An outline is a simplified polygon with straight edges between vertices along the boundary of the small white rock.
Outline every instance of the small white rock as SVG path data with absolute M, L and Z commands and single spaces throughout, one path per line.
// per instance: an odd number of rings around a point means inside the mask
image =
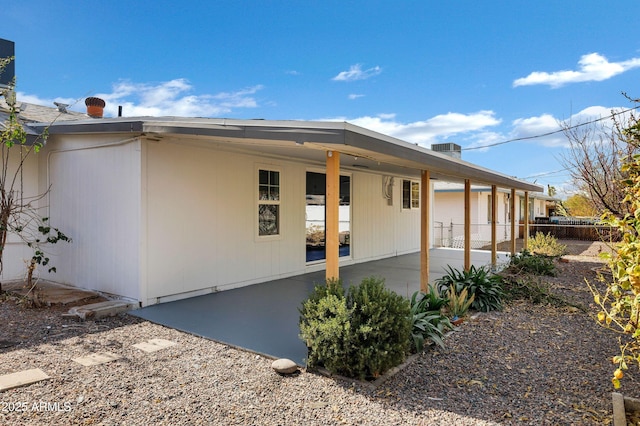
M 272 363 L 272 367 L 277 373 L 284 374 L 291 374 L 297 371 L 298 367 L 296 363 L 289 359 L 283 358 L 276 360 Z

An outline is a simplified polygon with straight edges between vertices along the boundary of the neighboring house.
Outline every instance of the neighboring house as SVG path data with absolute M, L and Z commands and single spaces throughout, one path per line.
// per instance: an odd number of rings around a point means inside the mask
M 462 248 L 464 243 L 463 239 L 464 231 L 464 188 L 462 184 L 447 182 L 437 182 L 434 184 L 433 241 L 435 246 Z M 471 226 L 472 248 L 481 248 L 491 244 L 491 193 L 491 187 L 476 185 L 471 185 Z M 511 240 L 511 190 L 504 188 L 497 188 L 497 242 Z M 550 209 L 554 207 L 557 200 L 542 193 L 537 192 L 529 194 L 529 218 L 531 223 L 538 217 L 549 217 Z M 525 200 L 523 191 L 516 191 L 515 214 L 516 223 L 523 223 L 525 218 Z M 522 229 L 518 226 L 518 237 L 522 237 Z
M 525 191 L 541 191 L 541 187 L 381 134 L 343 122 L 319 122 L 160 117 L 82 118 L 69 121 L 43 119 L 40 124 L 26 123 L 35 135 L 47 129 L 49 135 L 44 149 L 32 159 L 28 169 L 29 191 L 42 193 L 51 188 L 41 207 L 52 223 L 72 238 L 74 243 L 54 246 L 52 255 L 58 273 L 41 275 L 47 279 L 137 300 L 143 306 L 325 269 L 333 258 L 333 235 L 325 236 L 325 194 L 339 172 L 339 230 L 339 265 L 346 265 L 421 251 L 421 215 L 432 214 L 434 196 L 431 188 L 421 188 L 427 177 L 441 181 L 468 181 Z M 4 278 L 17 278 L 20 274 L 14 270 L 5 270 Z M 21 257 L 17 246 L 12 257 Z

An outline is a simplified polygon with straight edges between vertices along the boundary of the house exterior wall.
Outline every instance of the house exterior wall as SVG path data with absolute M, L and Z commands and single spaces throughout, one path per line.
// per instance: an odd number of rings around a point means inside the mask
M 43 201 L 51 222 L 73 240 L 71 244 L 60 243 L 49 248 L 58 273 L 45 274 L 46 278 L 59 282 L 139 300 L 140 248 L 140 142 L 125 137 L 99 140 L 79 136 L 51 138 L 39 158 L 39 178 L 41 191 L 51 185 L 50 194 Z
M 434 245 L 439 246 L 462 248 L 464 243 L 464 193 L 460 191 L 436 191 L 434 195 Z M 472 191 L 470 195 L 471 199 L 471 224 L 472 248 L 480 248 L 491 243 L 491 222 L 489 206 L 491 191 Z M 496 229 L 498 242 L 510 240 L 510 222 L 508 193 L 497 191 Z M 516 211 L 520 205 L 516 203 Z
M 178 141 L 163 141 L 158 143 L 146 142 L 142 181 L 146 227 L 144 241 L 143 304 L 152 304 L 247 285 L 321 269 L 325 265 L 306 262 L 305 180 L 307 171 L 323 172 L 323 165 L 303 164 L 283 159 L 267 159 L 247 153 L 229 152 L 204 145 L 186 146 Z M 393 206 L 383 196 L 381 175 L 344 169 L 340 172 L 351 176 L 351 256 L 341 259 L 341 264 L 371 260 L 419 250 L 419 209 L 401 210 L 401 179 L 395 179 Z M 258 237 L 257 232 L 257 172 L 259 168 L 280 171 L 281 197 L 280 212 L 281 222 L 280 235 L 276 237 Z
M 1 277 L 3 281 L 23 279 L 25 277 L 27 262 L 34 254 L 33 250 L 26 245 L 18 235 L 9 232 L 3 255 L 3 271 Z M 22 190 L 24 199 L 32 197 L 36 197 L 40 194 L 37 177 L 38 158 L 42 154 L 37 154 L 33 152 L 27 156 L 23 166 L 22 173 L 18 175 L 18 180 L 15 185 L 15 190 Z M 19 152 L 16 151 L 10 158 L 10 164 L 8 178 L 13 176 L 17 170 L 17 167 L 20 160 Z M 38 270 L 36 276 L 41 272 Z

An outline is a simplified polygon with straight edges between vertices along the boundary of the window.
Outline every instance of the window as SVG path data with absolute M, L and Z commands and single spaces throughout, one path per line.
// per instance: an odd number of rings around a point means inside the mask
M 279 235 L 280 231 L 279 225 L 280 223 L 280 172 L 278 171 L 260 169 L 258 173 L 258 236 L 266 236 Z
M 420 183 L 407 180 L 402 180 L 402 208 L 405 209 L 420 208 Z

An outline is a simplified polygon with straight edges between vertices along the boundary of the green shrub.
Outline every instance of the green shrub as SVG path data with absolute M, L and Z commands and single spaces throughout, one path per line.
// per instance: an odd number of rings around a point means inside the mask
M 455 285 L 455 294 L 460 295 L 463 290 L 467 289 L 469 299 L 472 295 L 474 298 L 471 308 L 475 310 L 485 312 L 502 309 L 502 304 L 501 300 L 503 295 L 500 276 L 492 273 L 488 267 L 483 267 L 477 268 L 472 265 L 468 271 L 460 271 L 449 266 L 447 268 L 447 274 L 436 281 L 440 294 L 448 294 L 449 288 Z
M 555 257 L 560 257 L 567 253 L 567 246 L 559 243 L 557 239 L 549 233 L 545 234 L 541 232 L 537 232 L 533 238 L 529 239 L 528 243 L 528 247 L 532 253 L 544 256 Z
M 554 259 L 550 257 L 533 253 L 527 250 L 523 250 L 523 251 L 512 256 L 508 268 L 511 272 L 518 273 L 529 273 L 537 275 L 556 276 L 557 272 L 556 265 Z
M 326 286 L 317 286 L 311 296 L 302 304 L 300 322 L 301 337 L 307 344 L 309 353 L 307 361 L 310 366 L 323 366 L 332 373 L 361 379 L 377 377 L 389 369 L 403 362 L 409 349 L 411 328 L 409 301 L 385 288 L 383 279 L 365 278 L 360 285 L 350 287 L 345 296 L 337 282 L 328 282 Z
M 448 300 L 441 297 L 434 286 L 429 286 L 429 293 L 415 292 L 412 296 L 410 302 L 411 307 L 412 339 L 412 347 L 413 351 L 418 352 L 422 351 L 424 347 L 425 341 L 430 340 L 444 348 L 443 336 L 447 329 L 453 329 L 452 325 L 447 317 L 441 313 L 441 308 L 447 304 Z

